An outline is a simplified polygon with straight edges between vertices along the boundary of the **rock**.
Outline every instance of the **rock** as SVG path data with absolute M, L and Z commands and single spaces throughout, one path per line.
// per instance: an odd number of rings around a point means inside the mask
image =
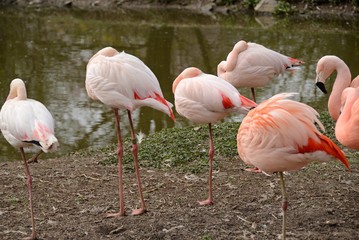
M 269 13 L 273 13 L 277 4 L 278 4 L 276 0 L 262 0 L 256 5 L 255 10 L 256 12 Z

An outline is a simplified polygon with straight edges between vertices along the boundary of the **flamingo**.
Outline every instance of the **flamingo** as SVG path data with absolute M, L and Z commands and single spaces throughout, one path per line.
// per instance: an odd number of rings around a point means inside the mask
M 341 113 L 339 116 L 335 126 L 335 135 L 339 142 L 348 147 L 359 150 L 359 107 L 358 109 L 359 103 L 359 88 L 348 87 L 344 90 L 341 96 Z
M 221 61 L 217 67 L 217 75 L 223 79 L 229 82 L 237 88 L 242 87 L 247 87 L 251 88 L 253 102 L 256 101 L 254 88 L 258 87 L 262 87 L 266 85 L 275 77 L 287 70 L 293 70 L 295 66 L 302 65 L 304 62 L 300 60 L 289 57 L 267 48 L 259 44 L 248 42 L 241 40 L 235 44 L 232 51 L 228 55 L 226 61 Z
M 164 98 L 158 81 L 153 72 L 138 58 L 124 52 L 119 52 L 115 49 L 111 47 L 105 47 L 97 52 L 89 61 L 87 65 L 86 76 L 86 89 L 89 97 L 94 100 L 98 100 L 107 106 L 111 107 L 115 115 L 115 123 L 118 145 L 117 153 L 118 157 L 119 195 L 120 210 L 116 213 L 108 213 L 107 217 L 119 217 L 125 215 L 123 187 L 122 174 L 122 167 L 123 147 L 120 128 L 120 121 L 118 111 L 120 109 L 126 109 L 130 125 L 132 144 L 132 151 L 135 167 L 136 177 L 141 204 L 141 208 L 132 210 L 132 215 L 139 215 L 146 212 L 146 208 L 142 192 L 138 160 L 138 148 L 131 113 L 137 108 L 143 106 L 151 107 L 167 114 L 175 121 L 174 115 L 171 109 L 173 105 Z
M 324 131 L 324 127 L 317 117 L 318 113 L 312 108 L 306 104 L 287 99 L 296 93 L 280 93 L 261 103 L 254 109 L 249 112 L 243 120 L 239 128 L 237 136 L 237 147 L 240 158 L 246 163 L 257 167 L 266 173 L 279 173 L 282 191 L 282 209 L 283 213 L 282 232 L 282 238 L 285 239 L 286 233 L 285 227 L 286 223 L 286 212 L 288 204 L 283 175 L 283 171 L 291 171 L 298 170 L 305 166 L 311 162 L 316 161 L 322 162 L 332 160 L 339 160 L 350 170 L 349 162 L 339 147 L 317 129 L 316 124 Z
M 198 124 L 208 124 L 209 130 L 209 191 L 208 198 L 203 201 L 199 201 L 199 205 L 208 205 L 213 204 L 212 185 L 212 165 L 214 153 L 214 146 L 212 136 L 212 124 L 224 118 L 231 113 L 237 112 L 240 113 L 247 113 L 249 109 L 256 106 L 256 104 L 250 100 L 240 95 L 238 91 L 232 85 L 220 78 L 213 75 L 203 73 L 200 69 L 193 67 L 185 69 L 173 82 L 172 88 L 175 98 L 175 106 L 178 113 L 191 121 Z
M 359 88 L 359 75 L 351 82 L 351 73 L 349 68 L 343 60 L 336 56 L 331 55 L 324 56 L 318 61 L 316 69 L 316 85 L 323 93 L 327 93 L 325 86 L 326 79 L 336 70 L 337 74 L 328 102 L 328 110 L 330 115 L 334 121 L 337 121 L 340 114 L 341 103 L 341 95 L 344 89 L 348 87 L 352 87 Z
M 19 78 L 12 80 L 10 87 L 10 91 L 8 96 L 0 111 L 0 128 L 3 135 L 8 142 L 14 147 L 19 148 L 27 178 L 27 183 L 32 226 L 32 233 L 30 239 L 36 239 L 36 233 L 33 207 L 32 192 L 32 179 L 27 162 L 24 150 L 24 148 L 36 146 L 42 152 L 51 152 L 56 150 L 59 145 L 57 138 L 54 135 L 54 120 L 51 114 L 43 104 L 33 99 L 28 99 L 25 85 L 23 81 Z

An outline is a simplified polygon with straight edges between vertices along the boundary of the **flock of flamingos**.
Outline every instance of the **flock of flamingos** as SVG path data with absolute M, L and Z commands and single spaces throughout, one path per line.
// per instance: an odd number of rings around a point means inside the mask
M 256 105 L 254 88 L 266 85 L 275 77 L 285 71 L 294 69 L 303 64 L 302 61 L 286 56 L 255 43 L 246 42 L 242 40 L 236 44 L 225 60 L 218 65 L 217 76 L 204 73 L 199 68 L 191 67 L 183 70 L 173 82 L 172 89 L 175 99 L 175 107 L 178 114 L 197 124 L 209 124 L 209 191 L 207 200 L 199 201 L 201 205 L 213 205 L 212 186 L 212 164 L 214 153 L 211 125 L 233 113 L 246 114 L 239 128 L 237 138 L 237 147 L 240 158 L 246 163 L 253 166 L 249 171 L 267 173 L 278 173 L 281 180 L 283 217 L 282 224 L 282 239 L 286 238 L 286 210 L 288 205 L 284 183 L 283 172 L 297 170 L 314 161 L 340 160 L 350 172 L 349 162 L 339 147 L 330 139 L 321 133 L 317 128 L 325 129 L 318 118 L 318 112 L 306 104 L 289 99 L 296 93 L 280 93 Z M 175 121 L 175 116 L 171 109 L 173 105 L 164 98 L 158 80 L 152 71 L 138 57 L 107 47 L 100 50 L 89 60 L 86 71 L 86 89 L 89 97 L 99 101 L 113 109 L 115 116 L 115 123 L 118 142 L 119 208 L 118 213 L 108 213 L 108 217 L 117 217 L 125 215 L 122 176 L 122 163 L 123 149 L 118 109 L 127 110 L 131 130 L 132 148 L 141 207 L 132 211 L 133 215 L 145 213 L 146 207 L 143 199 L 137 153 L 138 151 L 131 113 L 135 109 L 142 106 L 152 107 L 167 114 Z M 51 114 L 43 104 L 27 97 L 25 85 L 21 79 L 14 79 L 10 85 L 10 92 L 0 112 L 0 125 L 2 133 L 9 143 L 20 150 L 27 177 L 28 190 L 32 224 L 32 234 L 28 239 L 36 239 L 36 233 L 32 202 L 32 180 L 27 162 L 36 162 L 39 155 L 43 152 L 55 151 L 59 144 L 54 134 L 54 121 Z M 335 56 L 324 56 L 318 61 L 316 71 L 316 84 L 326 94 L 325 80 L 336 70 L 337 76 L 328 103 L 328 109 L 331 117 L 336 121 L 335 134 L 338 141 L 351 149 L 359 149 L 359 85 L 359 76 L 352 81 L 350 70 L 343 60 Z M 24 147 L 36 146 L 40 151 L 28 161 L 25 156 Z M 241 95 L 236 88 L 249 87 L 252 91 L 252 100 Z

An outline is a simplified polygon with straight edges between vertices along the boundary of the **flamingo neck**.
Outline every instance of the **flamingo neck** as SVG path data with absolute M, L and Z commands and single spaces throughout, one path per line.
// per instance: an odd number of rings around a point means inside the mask
M 341 95 L 344 89 L 350 86 L 351 80 L 351 74 L 349 69 L 345 63 L 344 62 L 339 64 L 338 64 L 336 68 L 337 75 L 333 86 L 331 94 L 328 101 L 328 106 L 329 112 L 331 116 L 335 121 L 338 119 L 340 112 Z
M 26 100 L 27 98 L 26 88 L 23 86 L 18 86 L 15 88 L 10 89 L 10 92 L 7 98 L 7 100 L 17 98 L 19 100 Z

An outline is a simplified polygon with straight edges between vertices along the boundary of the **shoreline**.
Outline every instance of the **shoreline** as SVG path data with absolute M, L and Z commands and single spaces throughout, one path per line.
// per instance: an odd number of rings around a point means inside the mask
M 161 1 L 139 0 L 132 1 L 126 0 L 111 1 L 111 0 L 58 0 L 34 0 L 30 1 L 24 0 L 5 0 L 0 1 L 0 5 L 5 6 L 32 7 L 51 7 L 72 9 L 92 10 L 141 9 L 179 9 L 192 11 L 205 14 L 222 14 L 226 15 L 235 14 L 252 14 L 260 16 L 264 15 L 269 16 L 277 16 L 269 13 L 261 13 L 255 12 L 241 3 L 231 4 L 220 4 L 212 0 L 193 0 L 181 1 L 177 0 Z M 284 16 L 322 17 L 332 17 L 334 16 L 340 18 L 357 18 L 359 15 L 359 6 L 355 6 L 354 4 L 342 4 L 338 5 L 328 4 L 310 4 L 300 1 L 296 3 L 291 3 L 293 13 L 285 15 L 278 15 L 279 17 Z

